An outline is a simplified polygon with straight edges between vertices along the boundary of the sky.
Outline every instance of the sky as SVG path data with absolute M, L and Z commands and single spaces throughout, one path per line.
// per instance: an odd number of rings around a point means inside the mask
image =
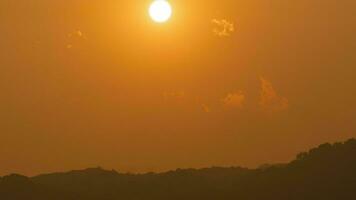
M 164 171 L 179 168 L 197 168 L 213 166 L 232 166 L 257 167 L 266 163 L 289 162 L 300 152 L 325 142 L 341 141 L 356 136 L 356 17 L 355 13 L 356 1 L 344 0 L 270 0 L 194 0 L 170 0 L 174 14 L 167 23 L 157 24 L 150 19 L 147 11 L 151 1 L 93 0 L 0 0 L 0 175 L 15 173 L 29 175 L 99 166 L 124 172 Z

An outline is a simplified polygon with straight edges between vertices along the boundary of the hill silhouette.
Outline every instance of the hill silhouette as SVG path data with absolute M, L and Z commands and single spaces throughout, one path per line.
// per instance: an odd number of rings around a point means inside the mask
M 11 175 L 0 178 L 0 200 L 7 200 L 138 200 L 228 200 L 232 199 L 251 200 L 279 200 L 317 200 L 356 199 L 356 139 L 351 139 L 342 143 L 324 144 L 307 152 L 301 153 L 291 163 L 276 165 L 266 165 L 257 169 L 249 169 L 237 167 L 225 168 L 216 167 L 203 169 L 180 169 L 163 173 L 131 174 L 124 174 L 99 168 L 93 168 L 62 173 L 45 174 L 34 177 L 27 177 L 19 175 Z

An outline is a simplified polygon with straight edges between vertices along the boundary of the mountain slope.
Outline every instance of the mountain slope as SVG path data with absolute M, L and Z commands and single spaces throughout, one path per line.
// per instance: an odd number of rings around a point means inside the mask
M 0 178 L 0 200 L 55 200 L 59 199 L 74 200 L 117 200 L 121 199 L 140 200 L 179 200 L 193 200 L 199 199 L 203 200 L 240 199 L 248 200 L 267 199 L 309 200 L 322 199 L 356 199 L 356 140 L 352 139 L 342 143 L 324 144 L 307 152 L 299 154 L 295 160 L 287 164 L 270 166 L 257 169 L 231 168 L 183 169 L 163 173 L 133 174 L 122 174 L 115 171 L 107 171 L 100 168 L 93 168 L 62 173 L 47 174 L 29 178 L 18 175 L 12 175 Z

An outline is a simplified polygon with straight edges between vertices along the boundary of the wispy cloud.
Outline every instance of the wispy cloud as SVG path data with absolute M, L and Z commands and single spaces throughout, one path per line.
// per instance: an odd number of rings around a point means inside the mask
M 174 91 L 172 92 L 165 92 L 164 91 L 163 96 L 166 100 L 171 99 L 183 99 L 186 95 L 184 91 Z
M 210 107 L 205 104 L 201 104 L 203 111 L 207 113 L 210 113 L 211 111 Z
M 74 46 L 73 42 L 74 44 L 78 39 L 82 40 L 86 40 L 87 38 L 83 33 L 82 31 L 78 30 L 71 32 L 67 34 L 67 37 L 69 41 L 70 42 L 66 45 L 67 49 L 70 49 L 74 47 Z
M 70 33 L 68 33 L 68 38 L 77 37 L 81 38 L 85 36 L 83 35 L 82 31 L 78 30 L 77 30 L 75 31 L 74 31 Z
M 215 26 L 213 30 L 213 33 L 218 36 L 223 37 L 230 36 L 235 30 L 234 24 L 225 19 L 212 19 L 212 21 L 211 21 Z
M 231 93 L 226 96 L 222 101 L 225 107 L 230 108 L 236 108 L 240 109 L 243 108 L 246 98 L 245 94 L 241 91 L 239 91 L 235 93 Z
M 260 78 L 261 84 L 261 88 L 259 105 L 264 109 L 272 111 L 280 111 L 285 110 L 289 108 L 289 100 L 286 98 L 278 95 L 273 86 L 271 82 L 262 77 Z

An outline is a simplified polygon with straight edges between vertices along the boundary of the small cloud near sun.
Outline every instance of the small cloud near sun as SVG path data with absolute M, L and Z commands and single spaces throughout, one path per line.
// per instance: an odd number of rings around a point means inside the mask
M 215 26 L 213 30 L 213 33 L 218 36 L 221 37 L 225 37 L 229 36 L 235 31 L 235 27 L 233 23 L 228 21 L 229 20 L 223 19 L 212 19 L 212 21 L 211 21 Z
M 74 47 L 75 45 L 73 44 L 78 42 L 78 40 L 86 40 L 87 38 L 83 33 L 81 30 L 77 30 L 72 32 L 71 32 L 67 34 L 67 37 L 69 40 L 68 44 L 66 45 L 67 49 L 70 49 Z
M 286 98 L 278 95 L 273 86 L 271 82 L 262 77 L 260 77 L 261 84 L 261 88 L 259 105 L 260 105 L 262 109 L 269 111 L 281 111 L 285 110 L 289 108 L 289 100 Z
M 74 31 L 68 34 L 68 38 L 77 37 L 82 38 L 80 37 L 84 37 L 82 31 L 78 30 Z
M 235 108 L 239 109 L 243 108 L 246 98 L 244 93 L 241 91 L 239 91 L 235 93 L 231 93 L 227 95 L 223 100 L 222 98 L 223 105 L 227 108 Z

